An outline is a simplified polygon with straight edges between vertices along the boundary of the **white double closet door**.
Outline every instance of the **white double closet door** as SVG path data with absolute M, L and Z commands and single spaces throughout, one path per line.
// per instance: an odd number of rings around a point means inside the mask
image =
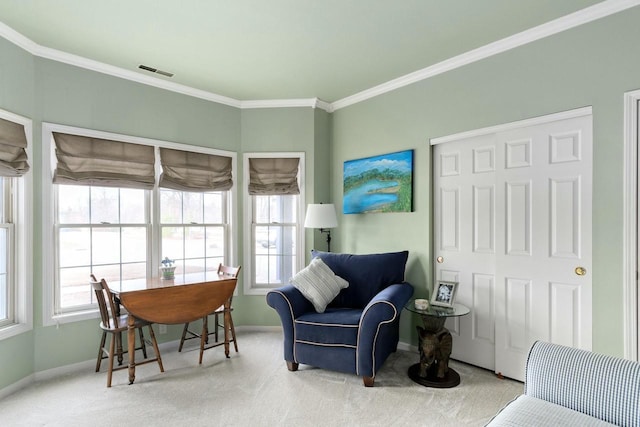
M 434 219 L 434 270 L 436 279 L 460 282 L 455 300 L 472 308 L 469 315 L 448 320 L 447 325 L 454 338 L 452 358 L 492 370 L 507 377 L 523 380 L 528 350 L 535 340 L 542 340 L 591 350 L 592 322 L 591 272 L 592 258 L 592 119 L 590 107 L 478 131 L 433 141 Z

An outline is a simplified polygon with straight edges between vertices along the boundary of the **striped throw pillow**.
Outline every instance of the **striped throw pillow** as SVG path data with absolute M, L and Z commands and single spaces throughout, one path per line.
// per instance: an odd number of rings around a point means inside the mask
M 337 296 L 341 289 L 348 287 L 349 283 L 345 280 L 338 276 L 318 257 L 312 260 L 310 264 L 290 279 L 291 285 L 298 289 L 313 305 L 315 309 L 318 313 L 323 313 L 330 302 Z

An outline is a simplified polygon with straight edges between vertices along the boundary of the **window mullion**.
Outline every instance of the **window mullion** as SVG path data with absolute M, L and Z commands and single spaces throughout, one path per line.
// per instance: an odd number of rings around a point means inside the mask
M 152 277 L 154 271 L 158 271 L 161 255 L 160 250 L 162 231 L 160 220 L 160 191 L 157 185 L 154 189 L 145 193 L 145 222 L 147 229 L 147 277 Z

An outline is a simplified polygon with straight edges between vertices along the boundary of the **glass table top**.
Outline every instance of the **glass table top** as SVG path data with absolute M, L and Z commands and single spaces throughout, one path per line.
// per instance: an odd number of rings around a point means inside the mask
M 425 310 L 417 309 L 414 303 L 415 299 L 411 299 L 405 306 L 404 308 L 411 312 L 422 315 L 433 317 L 453 317 L 462 316 L 467 314 L 471 311 L 468 307 L 458 303 L 454 303 L 452 307 L 444 307 L 431 305 Z

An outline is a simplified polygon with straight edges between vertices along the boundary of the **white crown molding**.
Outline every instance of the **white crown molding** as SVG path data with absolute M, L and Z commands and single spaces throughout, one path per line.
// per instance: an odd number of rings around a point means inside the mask
M 331 112 L 329 111 L 331 104 L 316 98 L 310 98 L 306 99 L 288 99 L 266 100 L 254 100 L 240 101 L 240 108 L 245 109 L 276 108 L 304 107 L 319 108 Z
M 16 45 L 21 48 L 33 54 L 40 46 L 28 38 L 19 33 L 12 28 L 1 22 L 0 23 L 0 36 Z
M 607 0 L 600 3 L 502 39 L 443 61 L 433 65 L 373 87 L 332 103 L 332 112 L 340 109 L 426 79 L 452 70 L 538 40 L 636 6 L 640 5 L 640 0 Z
M 330 113 L 343 108 L 452 70 L 535 41 L 639 5 L 640 0 L 605 0 L 605 1 L 497 41 L 381 84 L 331 103 L 314 98 L 308 99 L 252 100 L 243 101 L 142 74 L 39 45 L 0 21 L 0 36 L 29 52 L 33 55 L 125 79 L 194 97 L 242 109 L 303 107 L 320 108 Z
M 329 103 L 320 99 L 316 98 L 316 107 L 326 111 L 329 113 L 330 113 L 334 112 L 332 103 Z

